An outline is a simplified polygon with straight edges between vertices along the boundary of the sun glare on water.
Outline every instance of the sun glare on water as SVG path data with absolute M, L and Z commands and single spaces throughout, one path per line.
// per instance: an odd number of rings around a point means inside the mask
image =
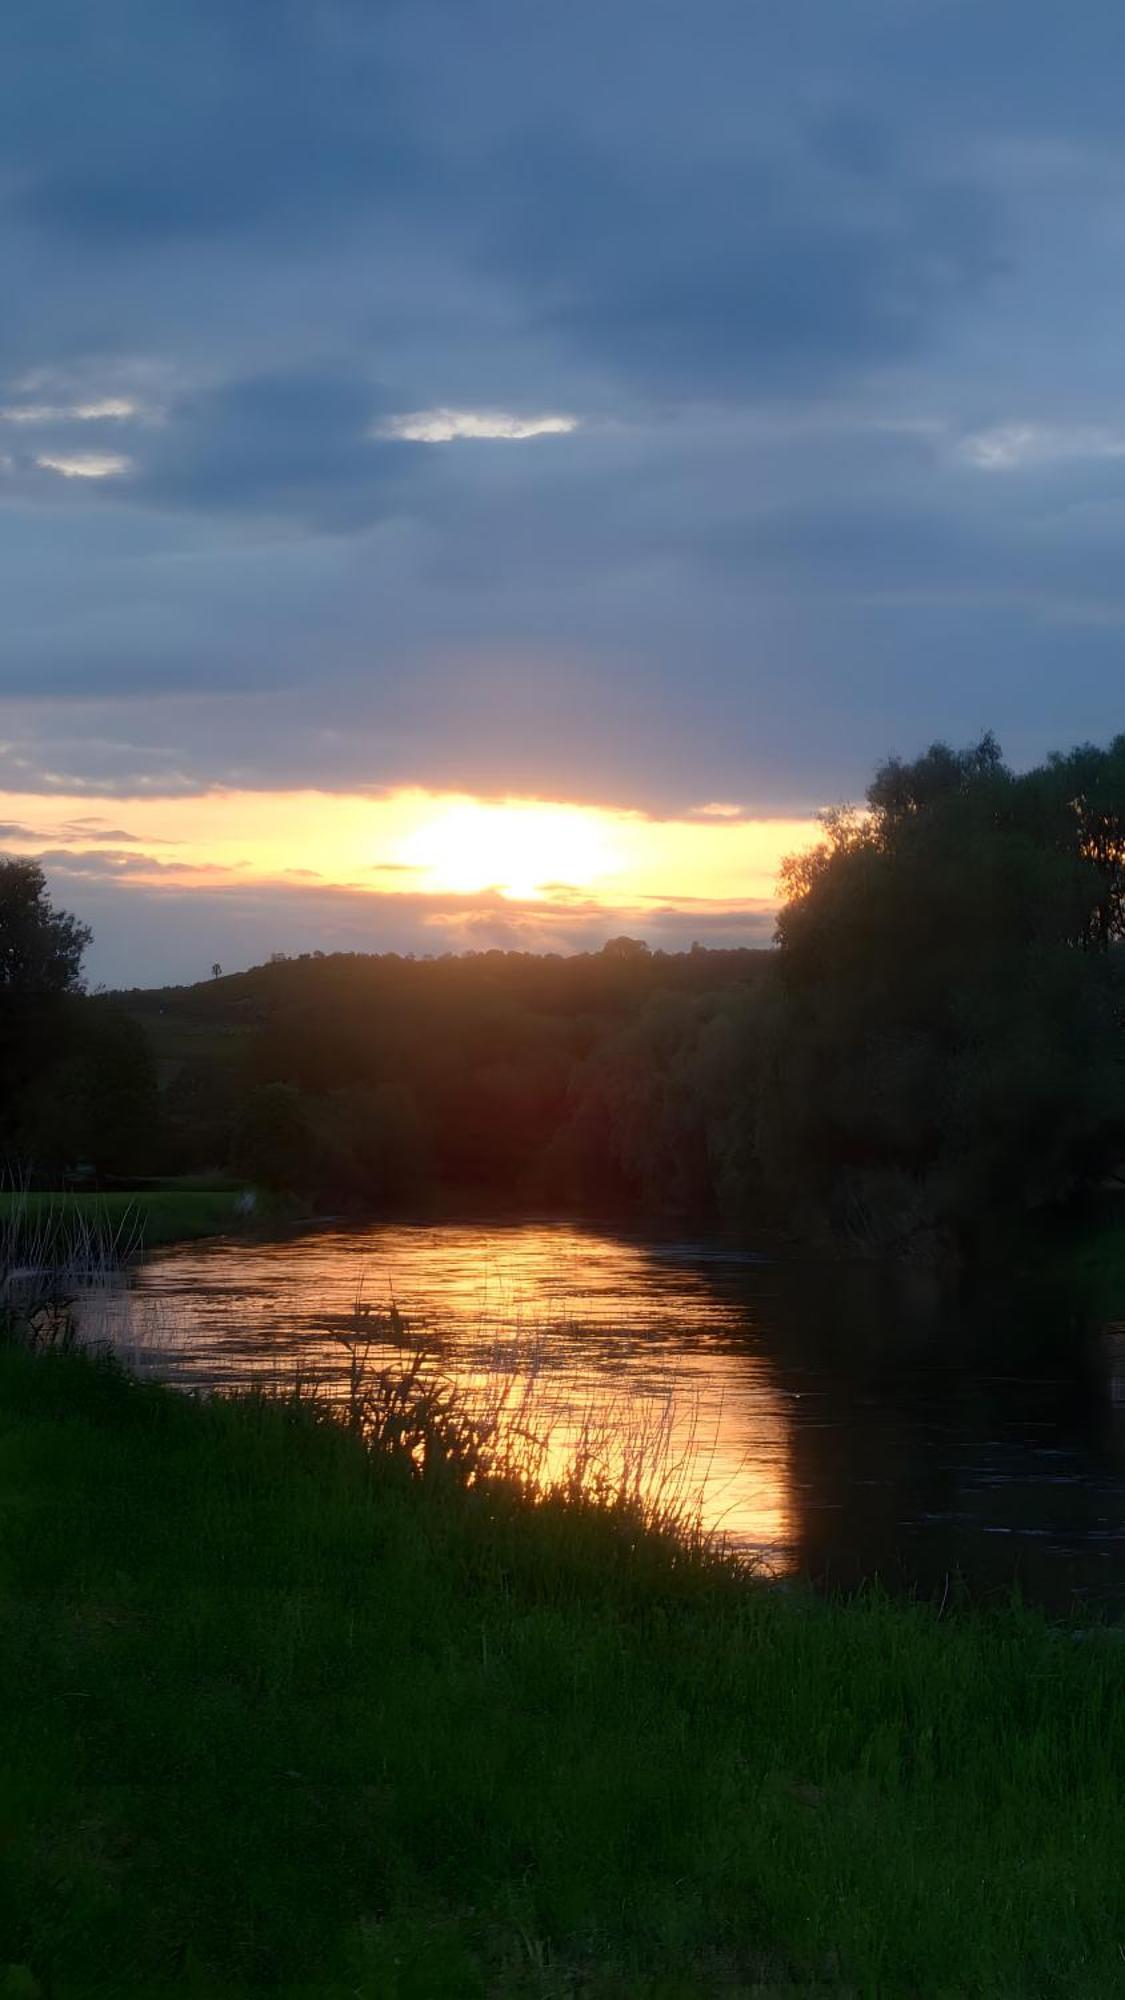
M 396 855 L 397 862 L 417 873 L 417 887 L 429 892 L 468 893 L 495 891 L 508 900 L 523 901 L 590 890 L 622 865 L 606 817 L 586 809 L 519 801 L 498 803 L 459 801 L 446 807 L 403 839 Z

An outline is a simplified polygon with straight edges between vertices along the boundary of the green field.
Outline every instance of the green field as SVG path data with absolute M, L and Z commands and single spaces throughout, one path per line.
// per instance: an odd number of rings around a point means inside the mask
M 1015 1608 L 997 1613 L 893 1605 L 877 1597 L 843 1606 L 763 1587 L 729 1565 L 584 1502 L 533 1506 L 508 1489 L 419 1480 L 304 1404 L 195 1402 L 70 1353 L 37 1355 L 0 1346 L 0 1501 L 2 1505 L 0 1994 L 77 1995 L 483 1996 L 916 1995 L 1118 1995 L 1125 1977 L 1125 1648 L 1113 1632 L 1074 1635 Z
M 120 1242 L 141 1250 L 230 1231 L 239 1223 L 238 1190 L 180 1188 L 143 1192 L 79 1192 L 51 1193 L 0 1191 L 0 1229 L 65 1236 L 76 1224 L 95 1232 L 103 1243 Z

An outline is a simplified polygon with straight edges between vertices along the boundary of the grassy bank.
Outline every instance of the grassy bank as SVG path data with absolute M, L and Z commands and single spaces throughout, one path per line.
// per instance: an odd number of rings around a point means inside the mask
M 1097 1317 L 1109 1320 L 1125 1319 L 1125 1197 L 1118 1196 L 1111 1200 L 1104 1200 L 1088 1228 L 1080 1235 L 1073 1257 L 1073 1272 L 1083 1297 L 1089 1300 Z
M 143 1249 L 223 1233 L 235 1227 L 240 1221 L 237 1190 L 177 1189 L 138 1192 L 44 1192 L 0 1191 L 0 1231 L 15 1226 L 39 1237 L 71 1234 L 76 1222 L 108 1244 L 123 1238 Z
M 3 1858 L 0 1899 L 0 1993 L 85 1994 L 499 1995 L 678 1996 L 772 1993 L 1104 1995 L 1121 1991 L 1125 1844 L 1118 1785 L 1125 1765 L 1125 1650 L 1112 1635 L 1075 1638 L 1026 1613 L 938 1615 L 873 1599 L 843 1608 L 774 1592 L 588 1506 L 529 1507 L 510 1494 L 418 1481 L 302 1406 L 192 1402 L 71 1354 L 34 1355 L 0 1346 L 0 1431 Z

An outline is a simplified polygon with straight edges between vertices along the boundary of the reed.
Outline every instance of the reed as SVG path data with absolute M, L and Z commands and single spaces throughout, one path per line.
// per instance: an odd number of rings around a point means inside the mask
M 8 1186 L 0 1211 L 0 1321 L 9 1335 L 33 1347 L 74 1345 L 78 1336 L 78 1306 L 116 1291 L 128 1264 L 142 1248 L 142 1229 L 138 1213 L 127 1206 L 108 1216 L 86 1205 L 62 1202 L 52 1206 L 20 1186 Z
M 705 1438 L 698 1398 L 668 1393 L 607 1399 L 584 1388 L 580 1401 L 561 1400 L 550 1369 L 551 1328 L 519 1326 L 513 1338 L 485 1340 L 470 1367 L 448 1368 L 440 1341 L 405 1320 L 393 1298 L 380 1310 L 359 1291 L 349 1325 L 330 1328 L 346 1359 L 342 1378 L 325 1371 L 303 1381 L 303 1391 L 316 1395 L 377 1453 L 404 1458 L 415 1477 L 452 1478 L 462 1485 L 502 1484 L 530 1506 L 558 1500 L 584 1502 L 625 1515 L 648 1531 L 672 1534 L 685 1543 L 719 1542 L 703 1528 L 703 1498 L 717 1446 L 719 1412 Z M 286 1394 L 284 1383 L 274 1382 L 274 1393 Z

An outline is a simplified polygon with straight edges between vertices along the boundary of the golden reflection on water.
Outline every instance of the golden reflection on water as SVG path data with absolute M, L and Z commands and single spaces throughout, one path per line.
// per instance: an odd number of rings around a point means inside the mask
M 166 1252 L 142 1267 L 129 1290 L 102 1305 L 102 1332 L 129 1351 L 135 1365 L 185 1383 L 224 1385 L 266 1379 L 281 1386 L 299 1376 L 342 1391 L 349 1365 L 348 1339 L 382 1333 L 392 1298 L 409 1332 L 481 1409 L 508 1384 L 503 1424 L 519 1425 L 539 1440 L 539 1477 L 557 1478 L 583 1447 L 612 1479 L 637 1477 L 650 1498 L 677 1500 L 737 1546 L 760 1552 L 777 1572 L 791 1567 L 795 1530 L 785 1403 L 755 1342 L 745 1302 L 726 1295 L 684 1254 L 560 1223 L 486 1227 L 452 1224 L 323 1231 L 271 1243 L 211 1242 Z M 369 1359 L 385 1366 L 391 1350 L 376 1336 Z M 356 1319 L 357 1300 L 371 1315 Z

